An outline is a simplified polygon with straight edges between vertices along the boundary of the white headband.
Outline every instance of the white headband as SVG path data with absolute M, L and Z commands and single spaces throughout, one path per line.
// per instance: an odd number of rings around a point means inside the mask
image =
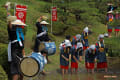
M 89 48 L 93 50 L 95 49 L 95 45 L 90 45 L 90 47 Z
M 86 32 L 88 32 L 88 27 L 85 27 L 83 31 Z

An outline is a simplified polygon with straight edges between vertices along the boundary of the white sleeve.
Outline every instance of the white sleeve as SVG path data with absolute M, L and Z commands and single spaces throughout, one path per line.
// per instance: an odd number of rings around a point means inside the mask
M 47 64 L 47 60 L 44 56 L 44 63 Z

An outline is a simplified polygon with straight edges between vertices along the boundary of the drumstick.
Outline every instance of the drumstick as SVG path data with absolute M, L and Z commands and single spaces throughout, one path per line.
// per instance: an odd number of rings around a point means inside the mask
M 16 55 L 16 56 L 21 62 L 22 58 L 20 58 L 20 57 Z

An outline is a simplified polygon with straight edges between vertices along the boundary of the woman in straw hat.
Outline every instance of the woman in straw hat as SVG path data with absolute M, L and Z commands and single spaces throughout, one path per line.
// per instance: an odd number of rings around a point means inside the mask
M 47 34 L 48 29 L 46 25 L 50 24 L 45 21 L 41 21 L 42 19 L 42 17 L 41 17 L 37 20 L 36 24 L 37 30 L 37 34 L 34 47 L 34 52 L 39 52 L 39 46 L 41 42 L 45 42 L 50 40 L 48 36 L 48 32 Z
M 20 80 L 24 79 L 23 78 L 20 73 L 19 67 L 20 59 L 21 58 L 24 56 L 25 56 L 24 47 L 24 42 L 23 44 L 24 38 L 24 37 L 21 26 L 25 26 L 27 25 L 22 22 L 23 21 L 17 20 L 14 16 L 10 17 L 14 19 L 8 20 L 8 34 L 9 38 L 8 53 L 8 61 L 10 62 L 10 66 L 12 78 L 12 80 L 18 80 L 20 77 Z
M 47 26 L 49 23 L 45 21 L 42 21 L 43 17 L 41 17 L 37 20 L 36 24 L 37 30 L 37 34 L 34 47 L 34 52 L 39 52 L 40 51 L 39 46 L 40 46 L 42 42 L 48 42 L 50 39 L 47 32 L 48 32 L 48 30 Z M 47 55 L 47 59 L 49 63 L 48 57 Z
M 107 65 L 106 52 L 104 41 L 104 35 L 102 34 L 100 34 L 98 39 L 100 40 L 96 43 L 96 48 L 98 49 L 97 58 L 97 70 L 100 69 L 105 69 L 105 72 L 107 72 Z

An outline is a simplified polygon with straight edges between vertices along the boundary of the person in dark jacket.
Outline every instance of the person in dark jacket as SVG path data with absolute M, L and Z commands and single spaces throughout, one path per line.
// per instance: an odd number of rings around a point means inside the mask
M 36 24 L 37 30 L 37 35 L 35 40 L 34 51 L 35 52 L 39 52 L 39 48 L 42 43 L 42 42 L 46 42 L 50 41 L 50 39 L 48 35 L 48 30 L 47 26 L 49 23 L 45 21 L 41 21 L 42 19 L 42 17 L 41 17 L 37 20 Z M 50 60 L 49 61 L 48 56 L 46 56 L 48 62 L 49 64 Z
M 22 56 L 25 56 L 24 47 L 24 35 L 22 31 L 22 28 L 20 27 L 25 26 L 27 25 L 25 24 L 21 21 L 20 20 L 16 20 L 14 21 L 9 21 L 8 26 L 8 34 L 9 38 L 8 53 L 8 60 L 10 63 L 10 67 L 12 78 L 12 80 L 19 80 L 17 79 L 23 80 L 23 76 L 21 75 L 19 67 L 20 59 L 24 57 Z
M 37 32 L 36 40 L 35 41 L 34 52 L 39 52 L 39 47 L 41 42 L 47 42 L 51 39 L 48 37 L 48 32 L 47 34 L 48 30 L 48 29 L 46 25 L 48 24 L 50 24 L 45 21 L 40 21 L 42 22 L 36 22 Z

